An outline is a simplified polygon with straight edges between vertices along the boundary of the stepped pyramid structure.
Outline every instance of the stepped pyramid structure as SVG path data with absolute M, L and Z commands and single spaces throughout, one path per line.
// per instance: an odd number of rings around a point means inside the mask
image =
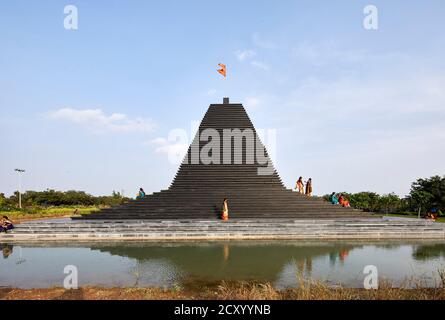
M 299 219 L 368 217 L 372 215 L 360 211 L 333 205 L 321 199 L 306 196 L 285 188 L 254 128 L 242 104 L 230 104 L 228 98 L 224 98 L 223 104 L 214 104 L 210 105 L 199 127 L 197 134 L 184 159 L 169 189 L 149 195 L 140 200 L 133 200 L 123 205 L 105 209 L 93 214 L 80 217 L 80 219 L 155 219 L 159 220 L 180 219 L 219 219 L 221 212 L 223 199 L 228 198 L 230 219 L 261 219 L 268 218 Z

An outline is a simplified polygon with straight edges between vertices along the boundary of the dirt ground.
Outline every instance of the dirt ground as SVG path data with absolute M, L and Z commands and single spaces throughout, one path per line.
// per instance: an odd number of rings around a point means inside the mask
M 77 289 L 67 290 L 63 288 L 35 289 L 28 289 L 0 288 L 0 300 L 163 300 L 184 299 L 188 299 L 184 294 L 178 293 L 174 293 L 170 291 L 165 292 L 160 289 L 154 289 L 114 288 L 85 287 Z
M 180 287 L 167 289 L 157 288 L 118 288 L 84 287 L 77 289 L 67 290 L 63 288 L 33 289 L 0 288 L 0 300 L 210 300 L 314 300 L 445 300 L 445 288 L 435 288 L 401 289 L 384 286 L 376 290 L 372 290 L 341 288 L 331 288 L 318 284 L 301 288 L 278 291 L 269 284 L 239 282 L 229 283 L 223 282 L 216 286 L 181 288 Z

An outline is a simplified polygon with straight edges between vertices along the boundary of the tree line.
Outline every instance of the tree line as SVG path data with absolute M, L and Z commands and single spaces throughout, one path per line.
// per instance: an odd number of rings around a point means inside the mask
M 50 190 L 49 189 L 41 192 L 35 191 L 27 191 L 22 194 L 22 207 L 26 208 L 29 207 L 37 207 L 82 206 L 112 206 L 124 203 L 130 199 L 124 197 L 118 192 L 113 191 L 112 195 L 108 196 L 94 196 L 82 191 L 76 191 L 72 190 L 63 192 L 63 191 Z M 5 197 L 4 193 L 0 193 L 0 210 L 10 210 L 17 209 L 19 200 L 19 196 L 18 192 L 16 192 L 9 197 Z
M 434 177 L 423 179 L 419 179 L 411 184 L 410 194 L 405 197 L 400 197 L 393 193 L 382 195 L 372 192 L 361 192 L 357 193 L 339 192 L 345 196 L 349 200 L 352 207 L 366 211 L 384 213 L 412 213 L 423 214 L 434 208 L 441 212 L 445 212 L 445 177 L 433 176 Z M 326 195 L 322 197 L 329 201 L 330 195 Z

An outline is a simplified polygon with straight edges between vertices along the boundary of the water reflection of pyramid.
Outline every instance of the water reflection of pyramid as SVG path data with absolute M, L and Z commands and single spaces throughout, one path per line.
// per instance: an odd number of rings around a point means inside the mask
M 214 104 L 210 105 L 201 123 L 197 134 L 169 189 L 149 195 L 145 199 L 133 201 L 124 205 L 103 210 L 97 213 L 81 217 L 85 219 L 216 219 L 220 212 L 223 199 L 227 197 L 229 201 L 230 218 L 333 218 L 363 216 L 367 214 L 338 206 L 334 206 L 323 200 L 304 196 L 285 188 L 244 108 L 241 104 L 229 104 L 227 97 L 223 104 Z M 235 136 L 225 140 L 227 130 L 238 131 L 247 134 L 236 141 Z M 214 132 L 221 137 L 217 148 L 208 148 L 215 141 Z M 221 160 L 218 164 L 202 159 L 202 155 Z M 230 143 L 224 145 L 223 140 Z M 253 137 L 248 133 L 253 133 Z
M 301 242 L 260 242 L 250 242 L 207 243 L 167 243 L 163 244 L 155 243 L 148 243 L 121 245 L 114 244 L 93 246 L 92 249 L 116 255 L 135 259 L 142 264 L 152 261 L 164 261 L 188 277 L 219 280 L 220 279 L 265 280 L 274 281 L 286 265 L 293 263 L 299 270 L 305 263 L 305 269 L 310 272 L 309 267 L 313 260 L 323 257 L 341 257 L 342 252 L 351 250 L 356 246 L 346 243 L 310 243 L 306 245 Z

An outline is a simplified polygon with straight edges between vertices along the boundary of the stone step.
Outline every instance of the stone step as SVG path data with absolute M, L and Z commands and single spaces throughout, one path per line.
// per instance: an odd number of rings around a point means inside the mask
M 381 238 L 392 239 L 408 238 L 423 239 L 445 239 L 445 225 L 424 220 L 404 219 L 357 219 L 335 220 L 291 220 L 287 219 L 267 220 L 256 219 L 252 220 L 230 220 L 226 222 L 210 220 L 195 220 L 164 221 L 136 220 L 68 221 L 53 222 L 49 221 L 33 221 L 17 225 L 16 229 L 5 235 L 0 235 L 0 239 L 15 241 L 30 240 L 28 241 L 52 240 L 57 241 L 69 239 L 95 240 L 110 239 L 149 239 L 156 240 L 179 239 L 183 240 L 202 239 L 350 239 L 377 239 Z
M 312 227 L 314 226 L 295 226 L 291 225 L 271 226 L 252 226 L 248 225 L 242 226 L 151 226 L 137 225 L 133 226 L 118 225 L 114 226 L 103 227 L 89 226 L 46 226 L 34 227 L 30 226 L 16 227 L 15 232 L 23 230 L 41 230 L 52 231 L 64 229 L 75 230 L 87 230 L 89 229 L 100 230 L 158 230 L 217 230 L 221 229 L 228 230 L 253 230 L 257 231 L 262 230 L 270 230 L 288 228 L 286 229 L 303 230 L 345 230 L 349 229 L 370 230 L 385 228 L 385 230 L 394 229 L 400 229 L 404 230 L 411 229 L 441 229 L 440 227 L 434 226 L 421 226 L 415 225 L 411 226 L 407 225 L 402 226 L 398 225 L 384 225 L 362 226 L 337 226 L 331 225 Z
M 57 227 L 62 226 L 83 227 L 87 226 L 100 227 L 105 227 L 103 228 L 118 226 L 134 227 L 135 226 L 169 226 L 176 227 L 180 226 L 209 227 L 224 227 L 249 226 L 267 227 L 284 226 L 309 227 L 324 227 L 331 226 L 335 227 L 362 226 L 427 226 L 441 226 L 441 224 L 425 220 L 418 220 L 404 219 L 389 221 L 382 219 L 356 220 L 277 220 L 272 219 L 268 220 L 253 221 L 247 220 L 234 220 L 224 221 L 214 220 L 204 221 L 206 220 L 172 221 L 129 220 L 115 221 L 111 220 L 97 221 L 74 221 L 58 222 L 36 221 L 23 223 L 18 225 L 19 228 L 30 227 L 34 228 L 43 227 Z

